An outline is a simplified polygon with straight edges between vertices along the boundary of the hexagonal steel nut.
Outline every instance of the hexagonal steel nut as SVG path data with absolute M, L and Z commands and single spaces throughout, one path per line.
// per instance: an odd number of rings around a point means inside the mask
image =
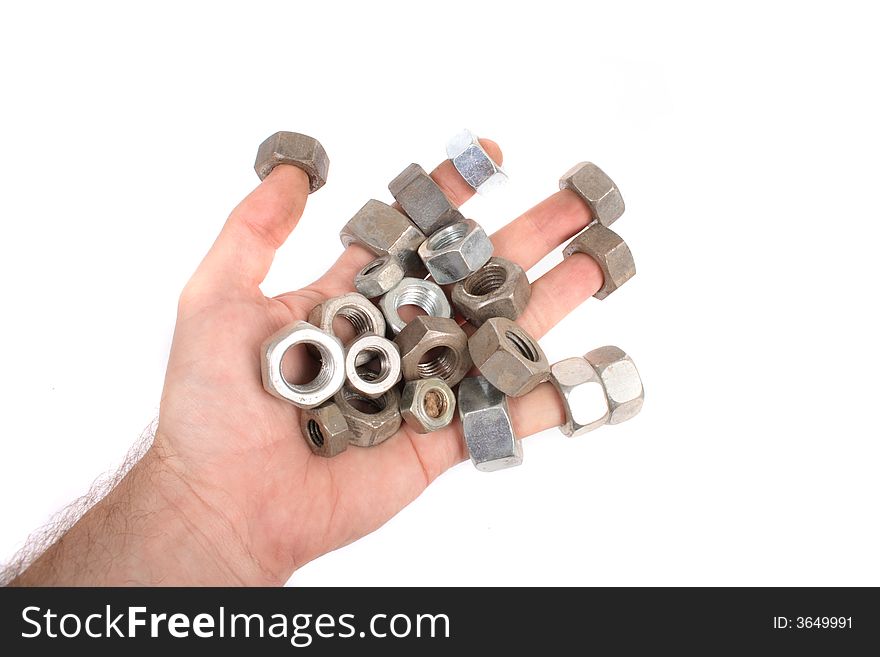
M 451 137 L 447 144 L 447 156 L 464 180 L 480 194 L 486 194 L 491 192 L 507 182 L 507 176 L 503 169 L 488 154 L 479 143 L 479 138 L 467 129 Z
M 603 299 L 616 290 L 636 274 L 635 264 L 630 249 L 620 236 L 611 230 L 600 224 L 594 223 L 572 240 L 564 249 L 563 254 L 566 259 L 576 252 L 586 254 L 596 261 L 603 273 L 603 286 L 593 295 L 598 299 Z
M 338 338 L 321 330 L 306 321 L 296 321 L 278 331 L 265 340 L 261 347 L 261 374 L 264 389 L 274 396 L 287 401 L 301 408 L 312 408 L 322 404 L 339 391 L 345 381 L 344 354 L 343 346 Z M 285 377 L 282 368 L 284 356 L 287 351 L 298 344 L 305 344 L 314 348 L 322 361 L 318 376 L 311 381 L 299 384 L 290 383 Z
M 559 428 L 563 434 L 570 437 L 582 435 L 605 424 L 610 419 L 609 406 L 602 381 L 595 369 L 587 360 L 579 356 L 559 361 L 550 367 L 550 380 L 556 388 L 562 399 L 567 421 Z
M 497 256 L 491 258 L 482 268 L 467 278 L 455 284 L 451 295 L 453 303 L 457 309 L 473 326 L 478 327 L 491 317 L 504 317 L 514 321 L 525 309 L 530 298 L 531 288 L 525 271 L 518 264 Z
M 417 316 L 398 334 L 394 341 L 400 348 L 403 377 L 406 381 L 439 377 L 450 387 L 456 385 L 467 373 L 473 365 L 469 351 L 467 336 L 455 320 L 443 317 Z
M 392 255 L 401 263 L 407 275 L 423 278 L 425 271 L 418 254 L 418 248 L 425 239 L 424 234 L 403 214 L 394 208 L 378 200 L 371 199 L 349 220 L 340 232 L 340 239 L 344 247 L 348 247 L 350 243 L 357 243 L 377 256 Z
M 618 424 L 628 420 L 638 414 L 642 407 L 644 399 L 644 392 L 641 378 L 632 359 L 623 351 L 615 346 L 605 346 L 592 350 L 583 357 L 592 364 L 602 381 L 610 410 L 609 424 Z
M 465 378 L 458 388 L 458 406 L 465 443 L 474 466 L 480 471 L 489 472 L 521 465 L 523 457 L 521 444 L 516 438 L 511 419 L 506 396 L 482 376 Z
M 356 336 L 367 334 L 375 334 L 385 336 L 386 324 L 383 313 L 364 296 L 353 292 L 328 299 L 316 305 L 309 313 L 308 321 L 322 330 L 332 335 L 336 335 L 333 324 L 336 317 L 343 317 L 352 325 Z
M 474 220 L 464 219 L 464 220 L 443 228 L 422 243 L 418 250 L 419 255 L 436 282 L 441 285 L 457 282 L 469 276 L 486 264 L 493 254 L 493 245 L 485 231 Z
M 352 435 L 347 422 L 337 404 L 329 402 L 316 408 L 302 411 L 300 418 L 301 430 L 306 442 L 314 454 L 324 457 L 333 457 L 343 452 L 348 446 Z
M 334 402 L 338 405 L 351 431 L 350 444 L 362 447 L 368 447 L 382 443 L 397 432 L 401 423 L 401 417 L 399 409 L 399 394 L 395 388 L 391 388 L 379 398 L 373 399 L 364 397 L 349 388 L 345 387 L 334 396 Z
M 329 157 L 319 141 L 309 136 L 298 133 L 281 131 L 274 134 L 268 138 L 259 146 L 254 167 L 257 174 L 261 180 L 265 179 L 278 164 L 287 164 L 295 166 L 303 170 L 308 175 L 310 182 L 310 193 L 317 191 L 325 184 L 329 169 Z
M 426 235 L 430 235 L 442 228 L 464 219 L 456 206 L 452 204 L 440 187 L 420 165 L 414 163 L 410 165 L 389 184 L 389 190 L 408 217 Z
M 378 304 L 392 333 L 397 334 L 406 326 L 406 321 L 399 315 L 399 309 L 406 305 L 411 305 L 421 308 L 430 316 L 451 318 L 453 314 L 451 306 L 442 288 L 434 282 L 429 280 L 408 277 L 401 280 L 400 283 L 382 297 Z
M 514 322 L 505 318 L 498 317 L 487 320 L 469 339 L 468 346 L 473 361 L 485 378 L 494 386 L 509 396 L 516 397 L 524 395 L 549 378 L 549 363 L 543 351 L 535 340 Z
M 400 262 L 390 256 L 382 256 L 369 263 L 355 276 L 354 284 L 358 292 L 368 298 L 374 298 L 382 296 L 395 287 L 404 277 L 405 273 Z
M 451 389 L 445 382 L 438 378 L 429 378 L 407 382 L 401 395 L 400 408 L 402 418 L 413 431 L 420 434 L 436 431 L 449 425 L 453 418 L 456 406 L 455 397 Z
M 573 167 L 563 175 L 559 182 L 560 190 L 569 189 L 578 195 L 586 204 L 590 208 L 592 220 L 608 227 L 624 213 L 625 207 L 624 202 L 619 190 L 613 181 L 597 166 L 590 162 L 581 162 Z

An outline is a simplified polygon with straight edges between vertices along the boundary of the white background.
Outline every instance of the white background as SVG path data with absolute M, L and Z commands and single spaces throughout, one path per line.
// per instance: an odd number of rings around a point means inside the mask
M 604 303 L 591 299 L 542 341 L 552 361 L 611 342 L 633 354 L 646 384 L 646 404 L 636 420 L 571 440 L 552 430 L 526 440 L 523 467 L 489 475 L 459 465 L 377 533 L 302 568 L 292 584 L 880 585 L 877 299 L 878 180 L 880 176 L 877 20 L 855 3 L 737 3 L 722 9 L 703 3 L 542 2 L 505 2 L 223 3 L 17 3 L 0 11 L 0 281 L 4 311 L 0 329 L 2 424 L 0 561 L 12 555 L 27 535 L 117 463 L 156 413 L 179 292 L 231 209 L 258 182 L 251 166 L 258 143 L 277 129 L 305 132 L 320 138 L 333 159 L 329 184 L 312 198 L 296 235 L 280 252 L 264 290 L 272 295 L 310 281 L 339 253 L 338 229 L 370 196 L 388 201 L 387 182 L 412 160 L 431 168 L 443 158 L 445 138 L 466 126 L 501 143 L 511 182 L 501 193 L 467 203 L 466 212 L 493 230 L 555 190 L 558 176 L 580 159 L 598 162 L 623 189 L 628 211 L 615 226 L 635 253 L 639 275 Z M 530 273 L 533 278 L 561 259 L 559 249 Z

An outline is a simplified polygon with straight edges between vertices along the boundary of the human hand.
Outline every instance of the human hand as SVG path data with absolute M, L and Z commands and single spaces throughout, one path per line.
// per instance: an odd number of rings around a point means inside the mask
M 308 176 L 295 166 L 279 165 L 231 214 L 212 247 L 182 293 L 153 446 L 124 482 L 125 500 L 115 502 L 116 513 L 143 517 L 134 533 L 127 518 L 125 530 L 142 538 L 127 548 L 138 553 L 92 573 L 104 583 L 223 584 L 281 584 L 302 564 L 374 531 L 414 499 L 441 473 L 467 457 L 458 420 L 439 432 L 421 435 L 408 430 L 405 422 L 396 436 L 372 448 L 351 447 L 336 458 L 320 458 L 311 453 L 300 431 L 299 409 L 266 393 L 260 380 L 259 347 L 267 336 L 293 321 L 306 319 L 311 308 L 324 299 L 352 291 L 354 275 L 375 256 L 351 244 L 325 274 L 303 289 L 268 298 L 259 290 L 276 252 L 299 223 L 309 191 Z M 495 253 L 528 269 L 590 223 L 590 212 L 574 193 L 560 190 L 492 235 Z M 518 323 L 537 339 L 602 286 L 602 275 L 597 264 L 587 256 L 575 254 L 533 282 L 530 303 Z M 521 437 L 564 423 L 562 404 L 550 384 L 543 384 L 526 396 L 509 400 L 516 433 Z M 431 175 L 457 206 L 474 193 L 447 159 Z M 500 163 L 501 151 L 493 142 L 481 140 L 486 151 Z M 67 544 L 77 542 L 76 526 Z

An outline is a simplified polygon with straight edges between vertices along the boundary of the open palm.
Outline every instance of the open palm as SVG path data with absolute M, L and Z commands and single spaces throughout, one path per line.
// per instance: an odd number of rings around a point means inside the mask
M 182 294 L 160 411 L 160 422 L 153 448 L 235 539 L 252 562 L 246 582 L 266 584 L 284 582 L 296 568 L 379 527 L 422 492 L 439 474 L 467 457 L 458 420 L 442 431 L 420 436 L 404 425 L 396 436 L 373 448 L 351 448 L 331 459 L 314 456 L 300 434 L 299 409 L 265 393 L 260 379 L 259 350 L 262 340 L 286 324 L 306 318 L 311 308 L 322 300 L 352 291 L 354 274 L 375 256 L 352 244 L 325 274 L 306 288 L 268 299 L 258 288 L 269 269 L 276 249 L 285 241 L 301 217 L 308 194 L 308 178 L 299 168 L 281 164 L 233 211 L 215 243 Z M 494 234 L 495 253 L 518 263 L 526 270 L 589 223 L 589 210 L 572 192 L 559 191 Z M 537 339 L 601 286 L 602 277 L 597 265 L 587 256 L 573 256 L 535 281 L 530 305 L 518 322 Z M 510 402 L 517 433 L 522 436 L 562 423 L 562 408 L 551 387 L 546 383 L 525 397 Z M 473 192 L 447 160 L 431 174 L 452 201 L 460 206 Z M 500 162 L 500 151 L 494 143 L 483 140 L 484 148 Z

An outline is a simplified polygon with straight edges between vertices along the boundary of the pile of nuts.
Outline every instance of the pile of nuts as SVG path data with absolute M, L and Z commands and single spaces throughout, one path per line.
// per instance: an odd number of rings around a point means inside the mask
M 388 185 L 398 207 L 370 199 L 345 225 L 339 234 L 343 245 L 358 244 L 377 256 L 354 279 L 355 292 L 325 300 L 313 308 L 306 321 L 295 322 L 268 338 L 261 350 L 263 385 L 268 392 L 301 408 L 301 429 L 313 453 L 332 458 L 352 445 L 367 447 L 379 444 L 396 434 L 402 422 L 419 434 L 440 430 L 452 423 L 457 406 L 467 451 L 478 470 L 489 471 L 520 465 L 523 455 L 512 424 L 507 398 L 524 396 L 546 380 L 558 389 L 567 417 L 560 429 L 567 436 L 580 435 L 603 425 L 620 423 L 636 415 L 642 407 L 643 387 L 631 357 L 617 347 L 605 346 L 551 365 L 536 340 L 514 321 L 524 312 L 532 289 L 522 267 L 493 253 L 493 243 L 478 223 L 463 216 L 419 164 L 411 164 Z M 584 161 L 574 167 L 561 178 L 559 187 L 576 193 L 590 209 L 592 222 L 564 248 L 564 258 L 581 252 L 596 260 L 605 278 L 596 298 L 603 299 L 636 274 L 633 258 L 625 242 L 608 227 L 624 213 L 624 202 L 614 182 L 596 165 Z M 278 164 L 294 164 L 309 174 L 312 192 L 324 185 L 330 163 L 318 140 L 295 133 L 279 132 L 260 145 L 255 166 L 261 180 Z M 482 194 L 505 182 L 506 175 L 468 130 L 450 140 L 446 153 L 464 180 Z M 315 379 L 301 384 L 290 383 L 281 372 L 284 353 L 297 344 L 305 344 L 321 363 Z M 357 335 L 345 345 L 334 333 L 334 320 L 341 317 L 349 322 Z M 405 321 L 398 312 L 404 306 L 417 306 L 427 313 Z M 455 318 L 456 312 L 477 330 L 469 337 Z M 475 366 L 481 375 L 467 377 Z M 449 297 L 441 286 L 451 286 Z

